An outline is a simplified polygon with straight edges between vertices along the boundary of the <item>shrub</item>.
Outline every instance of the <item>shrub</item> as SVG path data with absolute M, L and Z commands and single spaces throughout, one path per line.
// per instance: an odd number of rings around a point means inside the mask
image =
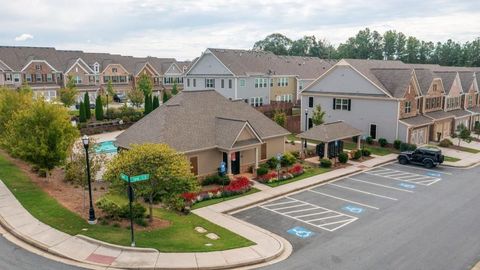
M 366 139 L 366 143 L 367 143 L 371 145 L 373 144 L 373 138 L 370 136 L 369 135 Z
M 292 151 L 291 154 L 297 159 L 301 158 L 300 157 L 300 152 L 298 151 Z
M 282 156 L 281 161 L 281 165 L 284 167 L 288 167 L 292 165 L 296 162 L 296 158 L 289 152 L 287 152 Z
M 348 159 L 348 154 L 344 152 L 340 152 L 342 153 L 339 153 L 338 158 L 340 163 L 345 163 L 343 164 L 347 163 Z
M 378 141 L 381 147 L 386 147 L 388 143 L 387 139 L 384 138 L 380 138 Z
M 257 174 L 257 176 L 261 176 L 264 175 L 268 173 L 268 168 L 264 167 L 262 167 L 262 166 L 258 168 L 256 172 Z
M 300 175 L 304 173 L 304 169 L 302 165 L 298 164 L 297 164 L 292 167 L 292 168 L 287 171 L 294 176 L 296 176 Z
M 141 219 L 145 217 L 146 209 L 145 207 L 140 204 L 135 202 L 135 203 L 132 204 L 132 213 L 133 219 Z M 118 215 L 122 218 L 126 218 L 130 219 L 131 215 L 130 216 L 130 211 L 129 204 L 124 204 L 120 209 L 120 215 Z
M 103 197 L 96 202 L 96 206 L 103 212 L 105 218 L 114 220 L 118 220 L 120 218 L 121 212 L 121 207 L 115 203 L 115 202 L 110 199 L 106 197 Z
M 444 139 L 440 141 L 439 144 L 440 147 L 445 147 L 447 148 L 453 145 L 453 142 L 451 140 L 447 139 Z
M 263 183 L 266 183 L 271 182 L 272 179 L 276 179 L 277 177 L 277 173 L 275 172 L 270 172 L 272 173 L 268 173 L 264 175 L 260 176 L 257 177 L 257 180 Z
M 361 152 L 362 156 L 364 156 L 368 157 L 372 154 L 371 153 L 368 149 L 362 149 Z
M 330 168 L 332 166 L 332 162 L 328 159 L 324 159 L 326 158 L 320 160 L 320 166 L 324 168 Z
M 134 218 L 134 223 L 142 227 L 146 227 L 148 226 L 148 222 L 143 218 L 136 218 L 135 220 Z
M 43 177 L 43 178 L 47 177 L 47 173 L 48 173 L 47 169 L 43 168 L 40 168 L 38 171 L 38 175 L 39 177 Z
M 400 146 L 402 142 L 399 140 L 395 140 L 393 144 L 393 147 L 398 150 L 400 149 Z
M 352 159 L 357 160 L 361 158 L 362 156 L 362 150 L 355 150 L 350 154 L 352 155 Z
M 279 162 L 277 158 L 275 157 L 271 157 L 266 163 L 270 169 L 276 169 L 276 167 Z
M 213 175 L 205 178 L 201 183 L 202 186 L 213 185 L 213 184 L 218 185 L 227 185 L 230 183 L 230 179 L 226 176 Z
M 400 147 L 400 151 L 413 151 L 418 147 L 415 144 L 401 143 Z

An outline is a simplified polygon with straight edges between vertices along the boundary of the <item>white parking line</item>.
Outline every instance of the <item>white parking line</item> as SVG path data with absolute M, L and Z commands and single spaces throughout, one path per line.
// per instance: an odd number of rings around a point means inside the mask
M 375 171 L 367 171 L 364 173 L 368 174 L 391 179 L 399 181 L 404 181 L 418 184 L 422 185 L 429 186 L 441 180 L 441 178 L 439 178 L 431 176 L 427 176 L 419 174 L 413 173 L 407 173 L 407 172 L 390 169 L 385 169 L 391 171 L 390 173 L 386 173 L 385 171 L 381 171 L 380 173 L 376 173 Z M 403 173 L 396 176 L 394 175 L 396 174 L 391 174 L 396 172 L 397 173 Z M 407 174 L 408 175 L 403 175 L 403 174 Z M 424 179 L 428 179 L 429 180 L 424 180 Z M 423 181 L 418 181 L 421 180 Z
M 290 211 L 286 212 L 282 212 L 285 214 L 289 214 L 294 213 L 307 211 L 312 210 L 318 209 L 313 207 L 311 208 L 303 209 Z
M 277 208 L 270 209 L 276 211 L 280 210 L 285 209 L 293 208 L 308 205 L 306 204 L 301 204 L 297 205 L 289 206 Z
M 434 170 L 427 169 L 419 167 L 415 167 L 410 165 L 402 165 L 402 167 L 409 167 L 416 170 L 421 170 L 434 173 L 446 174 L 447 175 L 453 175 L 452 173 Z M 397 167 L 396 168 L 401 166 L 395 165 L 393 166 Z
M 302 215 L 296 216 L 293 217 L 299 218 L 311 216 L 323 214 L 330 212 L 331 211 L 325 211 L 324 212 L 314 213 Z
M 381 198 L 397 201 L 398 199 L 382 195 L 370 192 L 357 189 L 344 186 L 336 184 L 331 183 L 327 184 L 330 185 L 342 188 L 349 190 L 350 190 L 361 193 L 374 196 Z
M 313 219 L 309 220 L 304 221 L 306 222 L 311 222 L 316 221 L 329 219 L 343 216 L 343 214 L 339 214 L 339 215 L 330 216 L 322 218 Z
M 346 179 L 359 182 L 365 183 L 373 185 L 378 186 L 395 190 L 411 193 L 415 193 L 413 191 L 399 188 L 389 186 L 376 183 L 362 180 L 353 178 L 349 177 L 351 178 L 346 178 Z
M 262 205 L 266 207 L 267 207 L 286 204 L 293 203 L 295 203 L 295 201 L 287 201 L 288 202 L 273 203 L 275 204 Z
M 310 189 L 309 192 L 311 192 L 325 196 L 333 198 L 344 201 L 359 205 L 367 207 L 372 209 L 379 210 L 379 208 L 374 206 L 369 205 L 357 202 L 342 198 L 331 195 L 316 191 Z

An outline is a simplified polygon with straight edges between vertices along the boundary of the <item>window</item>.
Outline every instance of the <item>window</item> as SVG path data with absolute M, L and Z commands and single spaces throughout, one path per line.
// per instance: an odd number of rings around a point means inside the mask
M 404 104 L 404 112 L 406 113 L 410 113 L 411 111 L 411 101 L 405 101 Z
M 99 64 L 97 63 L 95 63 L 93 67 L 94 73 L 99 73 Z
M 308 106 L 309 108 L 313 108 L 314 102 L 314 101 L 313 97 L 309 97 L 308 100 Z
M 118 72 L 117 68 L 112 68 L 112 73 L 117 73 Z
M 266 88 L 268 84 L 268 79 L 266 78 L 255 78 L 255 88 Z
M 11 81 L 12 80 L 12 76 L 11 73 L 5 73 L 5 81 Z
M 273 77 L 271 80 L 270 78 L 270 87 L 273 87 L 274 81 Z
M 224 88 L 224 79 L 221 79 L 221 88 Z
M 228 85 L 230 86 L 228 86 L 231 90 L 232 86 L 232 79 L 229 79 L 229 81 Z
M 263 106 L 263 97 L 251 97 L 250 100 L 250 105 L 256 107 Z
M 351 101 L 350 99 L 340 98 L 334 98 L 334 110 L 346 110 L 350 111 L 351 107 Z
M 187 81 L 187 87 L 190 87 L 190 78 L 188 78 Z
M 46 75 L 47 81 L 48 82 L 52 82 L 53 80 L 53 75 L 52 74 L 48 74 Z
M 468 98 L 468 107 L 471 107 L 473 104 L 473 99 L 472 95 L 469 95 Z
M 196 87 L 196 79 L 194 77 L 193 82 L 193 87 Z
M 433 91 L 436 92 L 437 90 L 437 86 L 435 83 L 433 86 Z
M 299 90 L 302 90 L 304 85 L 303 86 L 303 82 L 299 82 Z
M 14 82 L 20 82 L 20 74 L 14 74 L 13 76 Z
M 25 77 L 27 82 L 31 82 L 32 80 L 32 75 L 30 74 L 26 74 Z
M 288 78 L 284 77 L 280 78 L 278 80 L 277 86 L 284 87 L 288 86 Z
M 119 80 L 121 83 L 125 83 L 126 81 L 126 76 L 119 76 Z
M 311 129 L 313 126 L 313 122 L 312 118 L 308 118 L 308 129 Z
M 291 102 L 292 100 L 292 95 L 290 94 L 282 94 L 284 95 L 280 95 L 276 96 L 276 101 L 287 102 Z
M 209 78 L 208 77 L 205 81 L 205 84 L 207 88 L 214 88 L 215 86 L 215 79 Z
M 370 124 L 370 137 L 372 137 L 372 139 L 376 139 L 377 137 L 377 128 L 376 124 Z
M 80 76 L 76 76 L 75 79 L 75 83 L 78 84 L 82 84 L 82 80 Z
M 36 64 L 35 67 L 36 70 L 42 70 L 42 65 L 38 64 Z
M 104 83 L 108 83 L 111 79 L 111 77 L 109 76 L 103 76 L 104 82 Z
M 246 80 L 244 79 L 240 79 L 239 83 L 240 87 L 245 87 L 246 85 Z
M 417 111 L 421 111 L 420 110 L 421 99 L 420 98 L 416 100 L 416 105 Z
M 37 82 L 41 82 L 42 80 L 42 74 L 36 74 L 35 77 L 36 78 L 35 81 Z

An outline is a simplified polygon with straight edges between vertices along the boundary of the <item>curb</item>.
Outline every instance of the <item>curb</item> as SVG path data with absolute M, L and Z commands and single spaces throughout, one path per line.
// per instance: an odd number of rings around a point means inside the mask
M 122 246 L 109 243 L 94 239 L 90 237 L 80 234 L 73 236 L 80 239 L 93 244 L 98 244 L 99 246 L 103 246 L 108 247 L 113 249 L 117 249 L 121 251 L 132 251 L 144 253 L 161 253 L 157 250 L 152 248 L 144 248 L 134 247 Z

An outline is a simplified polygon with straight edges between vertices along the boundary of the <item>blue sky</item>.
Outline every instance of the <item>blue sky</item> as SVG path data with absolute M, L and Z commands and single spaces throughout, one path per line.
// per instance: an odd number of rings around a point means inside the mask
M 0 22 L 0 45 L 35 46 L 48 46 L 60 49 L 75 49 L 90 52 L 106 52 L 137 56 L 174 57 L 181 60 L 194 58 L 208 47 L 225 48 L 251 48 L 254 42 L 273 32 L 279 32 L 294 39 L 313 34 L 336 45 L 365 27 L 382 32 L 389 29 L 395 29 L 424 40 L 444 41 L 449 38 L 464 42 L 480 36 L 480 1 L 412 0 L 397 1 L 381 0 L 298 1 L 290 0 L 267 1 L 257 0 L 226 1 L 212 0 L 76 0 L 0 0 L 1 11 Z

